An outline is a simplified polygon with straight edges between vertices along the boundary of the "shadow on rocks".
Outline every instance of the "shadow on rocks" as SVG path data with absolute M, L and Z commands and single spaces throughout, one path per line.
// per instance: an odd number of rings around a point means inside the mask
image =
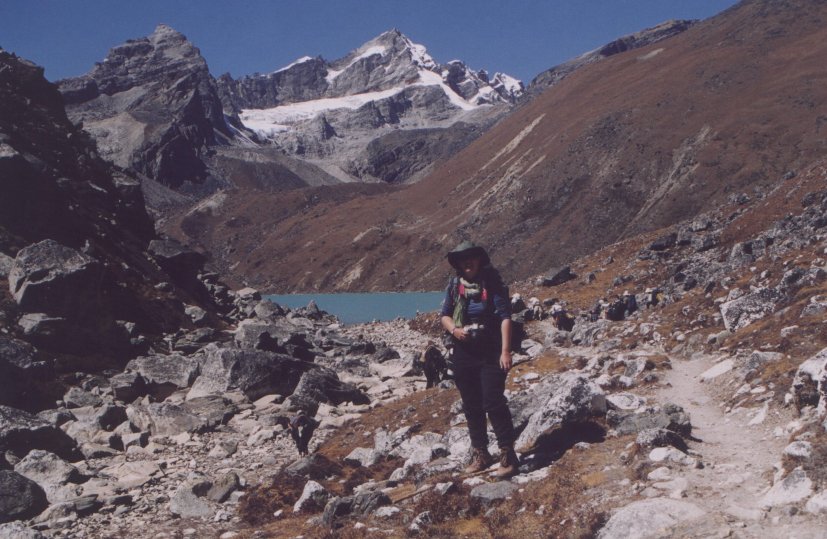
M 538 442 L 535 450 L 529 455 L 522 457 L 523 464 L 528 468 L 528 472 L 544 468 L 561 458 L 566 452 L 580 442 L 593 443 L 600 443 L 605 441 L 606 429 L 597 423 L 586 421 L 565 424 L 551 433 L 542 437 Z

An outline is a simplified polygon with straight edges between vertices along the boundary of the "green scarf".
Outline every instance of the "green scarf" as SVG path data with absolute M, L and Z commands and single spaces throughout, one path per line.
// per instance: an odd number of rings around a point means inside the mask
M 472 283 L 460 277 L 457 287 L 457 295 L 453 315 L 453 319 L 455 326 L 461 328 L 465 326 L 466 308 L 469 300 L 477 300 L 481 297 L 483 286 L 479 283 Z M 459 294 L 460 282 L 464 290 L 464 294 Z

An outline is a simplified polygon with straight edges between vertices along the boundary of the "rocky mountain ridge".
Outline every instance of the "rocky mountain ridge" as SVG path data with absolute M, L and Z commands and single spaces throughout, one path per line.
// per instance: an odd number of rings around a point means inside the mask
M 825 16 L 823 3 L 804 0 L 776 4 L 746 1 L 677 35 L 643 48 L 624 52 L 586 66 L 522 106 L 415 185 L 369 199 L 329 199 L 323 194 L 293 217 L 289 215 L 297 200 L 255 199 L 241 195 L 213 213 L 182 216 L 168 222 L 166 231 L 185 241 L 217 253 L 230 241 L 224 226 L 240 209 L 255 217 L 247 235 L 232 239 L 239 255 L 216 261 L 227 269 L 233 266 L 244 281 L 265 290 L 371 290 L 440 289 L 446 277 L 439 262 L 449 248 L 468 236 L 490 248 L 496 262 L 512 279 L 526 278 L 539 266 L 552 268 L 600 246 L 675 223 L 726 203 L 731 196 L 759 197 L 780 186 L 788 176 L 812 165 L 823 153 L 822 127 L 817 111 L 827 98 L 810 77 L 825 53 L 822 27 L 814 23 Z M 310 257 L 289 251 L 294 241 L 314 251 Z M 200 224 L 192 235 L 182 232 L 189 220 Z M 268 218 L 274 207 L 285 208 L 275 219 Z
M 163 207 L 187 204 L 217 190 L 237 187 L 252 177 L 247 167 L 235 165 L 246 161 L 251 149 L 271 157 L 253 162 L 268 177 L 271 190 L 295 189 L 295 171 L 301 170 L 299 186 L 358 181 L 402 182 L 416 177 L 436 159 L 473 139 L 511 104 L 521 91 L 520 83 L 499 73 L 489 82 L 485 72 L 473 72 L 459 61 L 440 67 L 425 51 L 396 30 L 384 33 L 343 58 L 329 63 L 319 58 L 302 60 L 268 75 L 245 77 L 236 81 L 227 75 L 214 79 L 198 49 L 181 34 L 163 23 L 149 37 L 131 40 L 115 48 L 86 75 L 58 82 L 71 118 L 94 136 L 103 156 L 121 167 L 130 167 L 147 178 L 145 193 L 154 213 L 163 213 Z M 286 113 L 290 123 L 261 130 L 254 117 L 268 114 L 258 109 L 296 105 L 301 110 Z M 418 130 L 403 141 L 393 132 L 388 150 L 376 150 L 389 130 Z M 500 103 L 495 111 L 468 112 L 484 103 Z M 272 161 L 288 162 L 287 169 L 294 171 L 292 180 L 282 165 L 262 166 Z M 394 166 L 382 155 L 389 150 L 397 153 Z M 182 198 L 164 191 L 167 186 L 186 196 Z M 416 151 L 396 151 L 414 143 Z M 413 78 L 427 77 L 414 85 Z M 245 121 L 259 135 L 244 127 Z
M 605 45 L 543 72 L 538 75 L 529 83 L 526 94 L 531 95 L 537 95 L 556 84 L 575 71 L 583 67 L 619 53 L 648 46 L 683 32 L 698 22 L 697 20 L 671 20 L 660 24 L 620 38 Z

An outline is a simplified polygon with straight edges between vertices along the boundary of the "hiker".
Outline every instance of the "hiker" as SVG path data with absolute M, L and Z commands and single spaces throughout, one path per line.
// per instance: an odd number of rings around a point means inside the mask
M 658 288 L 646 288 L 645 292 L 644 301 L 644 305 L 648 308 L 653 307 L 659 304 L 663 297 L 662 294 Z
M 471 458 L 465 473 L 477 473 L 487 468 L 495 461 L 488 451 L 486 415 L 492 426 L 500 449 L 500 468 L 495 472 L 498 477 L 509 477 L 517 473 L 519 462 L 514 450 L 515 432 L 510 411 L 504 393 L 506 376 L 512 365 L 511 347 L 512 329 L 510 302 L 507 288 L 497 270 L 491 266 L 489 257 L 484 248 L 465 240 L 447 254 L 448 261 L 457 273 L 448 282 L 441 310 L 441 325 L 454 341 L 452 357 L 455 382 L 461 397 L 471 444 Z
M 605 308 L 607 304 L 603 298 L 599 298 L 595 304 L 589 312 L 589 318 L 591 322 L 595 322 L 601 318 Z
M 559 304 L 554 304 L 551 308 L 551 316 L 554 327 L 560 330 L 569 332 L 573 330 L 575 319 Z
M 638 306 L 635 294 L 631 294 L 629 290 L 625 290 L 622 297 L 626 316 L 630 315 L 638 310 Z
M 528 301 L 527 307 L 532 320 L 541 320 L 544 318 L 544 314 L 540 300 L 536 297 L 531 297 Z
M 426 389 L 434 387 L 442 380 L 447 379 L 446 372 L 447 366 L 445 358 L 439 348 L 433 342 L 429 342 L 427 347 L 421 356 L 420 363 L 426 377 Z
M 625 305 L 623 301 L 620 297 L 616 297 L 614 301 L 607 306 L 605 310 L 605 315 L 606 319 L 613 321 L 621 321 L 624 319 Z
M 312 418 L 306 415 L 304 411 L 300 411 L 288 420 L 282 417 L 278 418 L 277 422 L 283 426 L 286 421 L 286 428 L 288 428 L 291 436 L 296 446 L 300 456 L 306 456 L 309 454 L 308 445 L 314 431 L 318 426 L 319 422 Z

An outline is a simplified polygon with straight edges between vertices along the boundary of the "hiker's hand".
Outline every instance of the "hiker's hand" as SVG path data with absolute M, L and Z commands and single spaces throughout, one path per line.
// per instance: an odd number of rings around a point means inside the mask
M 465 329 L 460 327 L 456 327 L 452 333 L 453 337 L 460 341 L 466 341 L 468 338 L 468 333 Z
M 500 358 L 500 365 L 503 371 L 508 372 L 512 366 L 512 356 L 510 351 L 502 351 Z

